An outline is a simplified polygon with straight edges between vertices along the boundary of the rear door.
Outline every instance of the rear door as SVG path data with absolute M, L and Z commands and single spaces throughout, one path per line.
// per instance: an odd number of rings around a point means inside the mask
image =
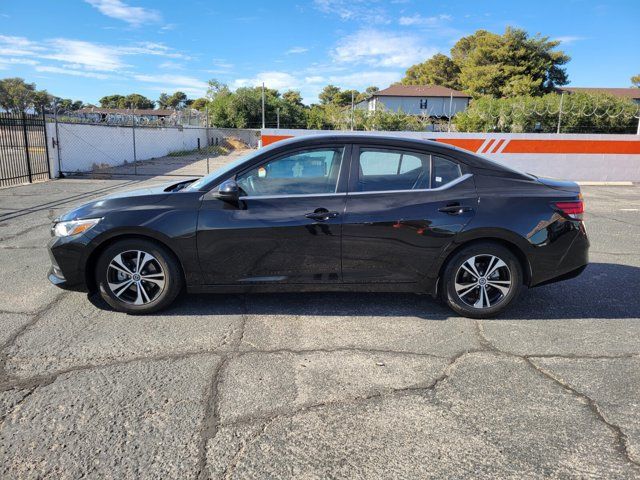
M 241 190 L 239 205 L 233 205 L 217 197 L 214 190 L 204 200 L 200 211 L 198 229 L 198 253 L 205 283 L 210 284 L 329 283 L 341 282 L 341 227 L 345 205 L 349 149 L 346 145 L 333 144 L 309 149 L 295 150 L 270 158 L 239 173 L 234 178 Z
M 343 228 L 343 278 L 345 283 L 406 283 L 419 282 L 427 276 L 434 260 L 442 250 L 471 219 L 477 206 L 477 197 L 472 176 L 455 159 L 425 152 L 365 145 L 354 146 Z

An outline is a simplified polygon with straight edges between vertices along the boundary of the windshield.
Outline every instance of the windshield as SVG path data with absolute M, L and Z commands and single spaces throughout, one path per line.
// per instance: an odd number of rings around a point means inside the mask
M 258 149 L 240 157 L 232 162 L 224 165 L 207 175 L 192 183 L 184 189 L 189 191 L 200 190 L 204 186 L 216 178 L 224 175 L 246 161 L 247 161 L 259 154 L 264 152 L 264 149 Z

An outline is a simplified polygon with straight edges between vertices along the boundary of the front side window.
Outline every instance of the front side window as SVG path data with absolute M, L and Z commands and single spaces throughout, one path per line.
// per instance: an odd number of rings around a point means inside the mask
M 336 192 L 340 169 L 343 159 L 344 147 L 332 147 L 319 149 L 304 151 L 269 161 L 238 175 L 236 180 L 244 196 L 324 194 Z
M 429 188 L 429 178 L 430 162 L 429 155 L 391 150 L 373 149 L 361 149 L 359 157 L 359 174 L 357 190 L 361 192 L 405 190 L 422 189 Z

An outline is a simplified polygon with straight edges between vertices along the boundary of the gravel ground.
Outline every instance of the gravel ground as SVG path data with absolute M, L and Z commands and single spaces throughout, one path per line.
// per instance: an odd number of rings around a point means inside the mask
M 45 278 L 49 263 L 45 246 L 52 218 L 76 205 L 106 193 L 160 181 L 130 177 L 121 180 L 68 179 L 0 190 L 0 415 L 0 478 L 462 478 L 640 478 L 640 187 L 585 187 L 587 227 L 592 241 L 591 266 L 577 279 L 524 292 L 519 304 L 497 320 L 473 321 L 459 317 L 426 296 L 387 294 L 184 295 L 169 311 L 139 318 L 112 312 L 94 296 L 57 290 Z

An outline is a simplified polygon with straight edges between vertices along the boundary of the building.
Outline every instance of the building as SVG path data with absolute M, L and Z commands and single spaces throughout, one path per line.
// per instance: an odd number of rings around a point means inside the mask
M 465 93 L 445 87 L 437 86 L 403 85 L 398 84 L 376 92 L 366 99 L 357 104 L 356 108 L 365 109 L 371 112 L 381 109 L 396 112 L 401 111 L 408 114 L 440 118 L 452 116 L 468 107 L 471 97 Z
M 124 119 L 129 118 L 133 111 L 137 121 L 142 123 L 149 122 L 161 122 L 167 120 L 171 117 L 176 115 L 176 111 L 172 110 L 156 109 L 136 109 L 134 110 L 109 108 L 90 107 L 80 109 L 74 114 L 81 116 L 94 122 L 115 123 L 119 123 Z
M 557 89 L 558 93 L 581 93 L 579 92 L 588 93 L 603 93 L 612 95 L 621 98 L 627 98 L 640 105 L 640 88 L 602 88 L 580 87 L 563 87 Z

